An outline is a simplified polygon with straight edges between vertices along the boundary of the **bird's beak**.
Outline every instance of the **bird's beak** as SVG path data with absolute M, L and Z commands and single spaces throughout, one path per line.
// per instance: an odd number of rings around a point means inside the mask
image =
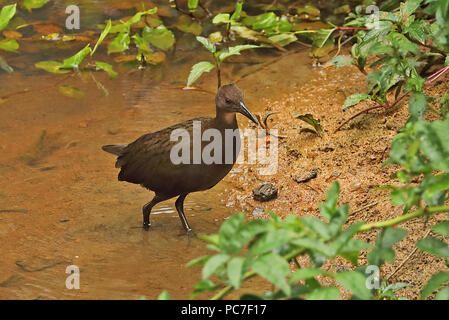
M 252 121 L 257 125 L 258 125 L 258 121 L 251 113 L 247 108 L 243 102 L 240 102 L 240 107 L 241 107 L 239 112 L 246 117 Z

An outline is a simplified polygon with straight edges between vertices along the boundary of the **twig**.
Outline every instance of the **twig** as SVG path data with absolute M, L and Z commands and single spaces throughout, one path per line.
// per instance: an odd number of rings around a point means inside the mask
M 372 203 L 365 206 L 361 208 L 350 213 L 350 215 L 353 215 L 358 213 L 375 206 L 381 202 L 379 201 Z
M 416 252 L 418 249 L 418 247 L 415 247 L 415 248 L 402 262 L 386 279 L 386 281 L 390 281 L 388 280 L 395 275 L 405 264 L 408 260 L 409 261 Z M 425 238 L 430 234 L 431 230 L 429 229 L 426 234 L 425 234 L 423 238 Z

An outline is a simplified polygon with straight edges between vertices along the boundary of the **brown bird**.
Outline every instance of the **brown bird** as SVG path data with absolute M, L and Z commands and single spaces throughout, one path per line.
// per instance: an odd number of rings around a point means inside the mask
M 154 198 L 143 206 L 143 228 L 148 230 L 150 223 L 150 215 L 152 208 L 158 203 L 179 196 L 175 204 L 178 213 L 182 223 L 187 232 L 191 230 L 184 213 L 183 204 L 186 197 L 189 193 L 211 189 L 229 173 L 236 161 L 240 148 L 240 138 L 236 116 L 236 113 L 241 113 L 255 123 L 259 124 L 256 119 L 245 106 L 242 93 L 233 83 L 219 88 L 215 99 L 216 105 L 216 118 L 204 117 L 192 119 L 172 126 L 157 132 L 145 134 L 129 145 L 106 145 L 101 148 L 105 151 L 118 156 L 116 166 L 121 169 L 117 180 L 141 185 L 151 191 L 156 192 Z M 177 138 L 190 137 L 187 147 L 184 142 L 173 138 L 173 133 L 178 133 Z M 179 160 L 179 150 L 183 152 L 184 161 Z M 222 138 L 220 142 L 216 142 L 217 136 Z M 209 145 L 213 143 L 217 143 L 213 149 Z M 205 152 L 209 157 L 205 161 L 204 156 Z M 205 137 L 207 132 L 208 141 L 203 141 Z M 232 137 L 231 143 L 225 138 Z M 200 141 L 194 140 L 199 136 Z

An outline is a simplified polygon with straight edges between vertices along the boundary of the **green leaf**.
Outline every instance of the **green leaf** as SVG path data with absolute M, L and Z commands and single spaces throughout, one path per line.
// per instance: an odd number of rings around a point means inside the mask
M 109 43 L 108 48 L 108 54 L 113 53 L 123 52 L 129 48 L 130 38 L 128 33 L 120 33 Z
M 340 187 L 339 183 L 335 181 L 326 193 L 326 200 L 323 204 L 322 202 L 319 206 L 321 215 L 327 220 L 330 221 L 335 214 L 335 213 L 337 209 L 337 203 L 340 191 Z
M 412 117 L 416 120 L 421 119 L 426 111 L 427 107 L 427 102 L 425 94 L 421 92 L 414 92 L 409 101 L 409 112 Z
M 240 18 L 243 6 L 243 0 L 242 1 L 238 1 L 236 4 L 235 9 L 231 17 L 230 18 L 231 20 L 236 21 Z
M 362 101 L 369 100 L 371 100 L 372 99 L 370 95 L 366 94 L 362 94 L 358 93 L 360 94 L 354 94 L 348 97 L 347 98 L 344 103 L 342 109 L 343 107 L 343 111 L 349 110 L 348 109 L 348 108 L 353 106 L 356 105 Z
M 169 292 L 165 290 L 159 295 L 157 300 L 170 300 L 171 298 L 169 293 L 167 293 Z
M 322 48 L 326 43 L 329 39 L 335 30 L 336 29 L 320 29 L 316 34 L 314 37 L 313 44 L 314 47 L 317 48 Z
M 447 244 L 438 239 L 431 237 L 427 237 L 417 242 L 417 247 L 421 250 L 428 253 L 442 257 L 446 258 L 449 257 L 449 248 Z
M 449 56 L 447 56 L 445 60 L 445 66 L 449 66 Z
M 213 18 L 212 22 L 215 24 L 229 23 L 231 22 L 230 18 L 230 14 L 226 13 L 221 13 L 219 14 L 218 14 Z
M 226 254 L 220 254 L 212 256 L 208 261 L 207 261 L 202 270 L 202 276 L 203 280 L 207 279 L 208 278 L 213 274 L 222 266 L 229 260 L 230 256 Z
M 307 123 L 313 127 L 317 135 L 320 136 L 324 133 L 319 119 L 315 119 L 313 115 L 311 114 L 304 114 L 294 113 L 293 116 L 298 119 Z
M 339 300 L 341 299 L 339 290 L 335 287 L 321 287 L 314 290 L 309 294 L 307 296 L 307 300 Z
M 30 12 L 32 9 L 36 9 L 40 8 L 45 5 L 48 1 L 49 0 L 24 0 L 23 4 L 25 8 L 27 8 Z
M 201 36 L 197 36 L 196 39 L 202 44 L 209 52 L 214 53 L 216 52 L 216 48 L 215 44 L 213 44 L 210 40 L 206 38 Z
M 197 8 L 199 1 L 200 0 L 188 0 L 188 8 L 192 10 Z
M 449 221 L 445 221 L 436 225 L 431 228 L 432 230 L 433 231 L 441 235 L 445 236 L 449 236 Z
M 256 48 L 260 47 L 256 45 L 236 45 L 238 46 L 230 47 L 226 50 L 222 50 L 217 53 L 218 55 L 218 59 L 220 64 L 221 63 L 227 58 L 230 56 L 235 55 L 240 55 L 240 52 L 244 50 L 255 48 Z
M 112 24 L 111 25 L 111 20 L 109 19 L 105 28 L 100 35 L 99 39 L 98 39 L 96 44 L 95 45 L 93 50 L 92 50 L 90 55 L 92 56 L 95 52 L 97 48 L 102 42 L 108 34 L 111 28 Z
M 137 13 L 131 18 L 125 22 L 122 22 L 111 27 L 109 33 L 129 33 L 131 25 L 140 21 L 143 15 L 147 15 L 154 14 L 157 12 L 157 7 L 155 7 L 151 9 L 146 11 L 141 11 Z
M 279 229 L 279 230 L 274 229 L 276 230 L 271 230 L 267 232 L 257 239 L 257 240 L 250 248 L 249 253 L 252 255 L 258 255 L 269 252 L 278 247 L 289 242 L 293 238 L 291 233 L 284 230 Z
M 194 65 L 191 70 L 187 83 L 187 87 L 189 87 L 205 72 L 210 72 L 215 66 L 211 63 L 207 61 L 203 61 Z
M 421 293 L 421 299 L 423 300 L 427 298 L 430 295 L 437 289 L 442 285 L 448 281 L 449 281 L 449 272 L 441 272 L 434 274 L 428 282 L 424 287 Z
M 274 35 L 269 37 L 268 39 L 272 42 L 283 47 L 288 45 L 298 40 L 295 34 L 293 33 L 282 33 L 280 34 Z
M 5 40 L 0 40 L 0 49 L 13 52 L 17 50 L 19 47 L 19 45 L 15 39 L 3 39 Z
M 151 28 L 147 26 L 143 29 L 142 33 L 142 37 L 154 46 L 162 50 L 166 51 L 171 48 L 172 48 L 175 42 L 175 38 L 173 33 L 163 25 L 161 25 L 155 28 Z
M 434 300 L 445 300 L 445 301 L 449 300 L 449 287 L 447 287 L 439 291 L 436 295 Z
M 138 49 L 139 54 L 152 53 L 152 51 L 150 47 L 148 42 L 138 34 L 136 34 L 132 36 L 132 37 Z
M 327 272 L 323 270 L 311 267 L 307 268 L 302 268 L 296 271 L 292 276 L 289 281 L 290 283 L 294 282 L 307 279 L 313 278 L 318 275 L 327 275 Z
M 386 228 L 388 229 L 383 229 L 377 237 L 375 247 L 368 253 L 367 258 L 369 263 L 373 265 L 380 266 L 386 261 L 393 261 L 395 256 L 395 252 L 392 248 L 392 246 L 403 239 L 407 235 L 407 231 L 403 229 L 397 228 Z
M 339 283 L 353 294 L 353 297 L 364 300 L 371 300 L 371 292 L 368 288 L 366 284 L 366 278 L 360 273 L 356 271 L 346 271 L 337 274 L 335 278 Z
M 60 62 L 56 61 L 39 61 L 41 62 L 37 62 L 35 65 L 36 68 L 42 69 L 48 72 L 60 74 L 64 73 L 68 73 L 71 71 L 66 69 L 62 69 L 60 68 L 64 65 Z
M 272 27 L 276 26 L 278 19 L 278 18 L 275 13 L 271 12 L 268 12 L 257 16 L 252 26 L 254 30 L 259 30 L 272 28 Z
M 210 256 L 202 256 L 190 261 L 186 264 L 186 267 L 190 267 L 198 265 L 205 264 L 210 258 Z
M 243 268 L 245 260 L 243 257 L 234 257 L 228 262 L 227 269 L 227 274 L 231 284 L 235 289 L 239 288 L 241 283 L 244 271 Z
M 330 240 L 331 236 L 328 224 L 315 217 L 304 217 L 301 219 L 305 226 L 317 234 L 317 235 L 325 240 Z
M 251 269 L 256 273 L 269 281 L 280 289 L 288 296 L 290 295 L 291 289 L 286 280 L 286 276 L 290 273 L 289 265 L 285 259 L 276 254 L 267 254 L 257 258 L 252 262 Z
M 96 66 L 97 70 L 103 70 L 109 74 L 110 79 L 115 79 L 118 77 L 118 73 L 114 71 L 112 65 L 109 64 L 104 62 L 96 62 Z
M 90 44 L 89 44 L 71 57 L 66 59 L 63 61 L 63 65 L 60 67 L 63 69 L 74 69 L 78 68 L 85 58 L 91 51 Z
M 12 18 L 15 14 L 16 12 L 16 4 L 11 4 L 13 5 L 7 5 L 2 8 L 0 12 L 0 31 L 1 31 L 6 28 Z

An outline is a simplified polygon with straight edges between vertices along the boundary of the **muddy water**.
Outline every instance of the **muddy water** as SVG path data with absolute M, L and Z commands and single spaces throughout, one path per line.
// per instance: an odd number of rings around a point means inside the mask
M 0 104 L 0 174 L 2 182 L 0 189 L 0 299 L 137 299 L 141 298 L 154 299 L 166 288 L 173 298 L 188 298 L 200 276 L 200 269 L 186 269 L 185 264 L 193 258 L 209 253 L 201 240 L 186 238 L 172 200 L 161 204 L 153 209 L 151 230 L 147 233 L 141 229 L 141 207 L 154 196 L 139 186 L 118 182 L 113 156 L 100 151 L 102 145 L 112 143 L 129 143 L 143 134 L 201 115 L 213 115 L 216 80 L 213 73 L 204 77 L 198 84 L 208 92 L 180 89 L 188 74 L 190 66 L 204 57 L 196 50 L 188 52 L 179 51 L 168 58 L 163 66 L 140 70 L 118 69 L 120 76 L 116 81 L 110 81 L 104 73 L 93 73 L 76 74 L 70 77 L 36 72 L 32 61 L 55 59 L 56 51 L 30 53 L 32 44 L 23 44 L 24 55 L 11 57 L 10 63 L 17 71 L 10 74 L 0 73 L 0 96 L 27 89 L 28 93 L 13 95 Z M 224 82 L 235 81 L 245 94 L 248 107 L 255 112 L 264 110 L 266 98 L 274 98 L 279 94 L 295 90 L 308 79 L 310 64 L 306 52 L 287 53 L 249 53 L 230 61 L 224 72 Z M 189 195 L 185 203 L 186 215 L 196 233 L 214 234 L 226 218 L 240 210 L 226 200 L 230 184 L 225 180 L 210 191 Z M 81 290 L 66 290 L 66 267 L 73 264 L 79 266 L 81 271 Z M 61 84 L 74 86 L 83 92 L 83 98 L 70 98 L 59 93 L 58 88 Z M 266 282 L 249 282 L 252 292 L 268 289 Z M 98 60 L 111 61 L 100 50 Z M 243 128 L 249 121 L 239 116 Z M 291 65 L 297 66 L 292 72 Z

